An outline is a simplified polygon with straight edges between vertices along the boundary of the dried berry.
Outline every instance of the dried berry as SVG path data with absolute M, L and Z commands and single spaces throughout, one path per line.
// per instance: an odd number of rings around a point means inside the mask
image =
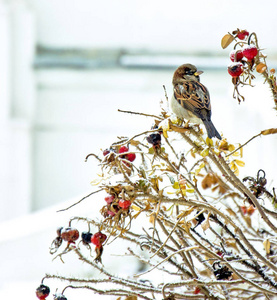
M 75 242 L 79 237 L 79 231 L 77 229 L 70 227 L 66 227 L 68 228 L 63 228 L 61 232 L 61 237 L 63 240 L 68 242 L 69 243 L 75 243 Z
M 228 67 L 228 72 L 232 77 L 236 77 L 240 76 L 243 72 L 243 67 L 242 63 L 238 62 L 235 62 L 231 64 Z
M 256 47 L 257 46 L 252 45 L 249 45 L 243 48 L 243 52 L 244 58 L 245 56 L 248 60 L 252 60 L 258 53 L 258 51 Z
M 229 279 L 233 272 L 229 270 L 227 266 L 224 266 L 222 267 L 219 262 L 216 262 L 213 264 L 214 274 L 215 275 L 217 280 L 222 280 Z
M 129 153 L 127 154 L 126 155 L 126 159 L 130 161 L 131 162 L 133 162 L 136 158 L 136 154 L 134 153 Z
M 115 198 L 115 196 L 114 195 L 110 195 L 108 196 L 107 196 L 104 198 L 107 203 L 107 204 L 111 204 Z
M 153 144 L 154 147 L 158 147 L 161 143 L 161 134 L 159 133 L 153 133 L 155 134 L 150 134 L 150 135 L 146 137 L 147 142 L 151 144 Z
M 41 284 L 36 290 L 36 296 L 40 299 L 44 299 L 49 295 L 50 291 L 49 287 L 45 285 Z
M 222 257 L 223 257 L 223 253 L 221 251 L 217 251 L 216 254 Z
M 131 162 L 133 162 L 136 158 L 136 157 L 135 153 L 129 153 L 125 155 L 123 155 L 119 156 L 130 161 Z M 128 152 L 129 152 L 129 148 L 125 146 L 121 146 L 119 149 L 119 153 L 123 153 L 121 154 Z
M 241 50 L 232 50 L 230 53 L 230 59 L 232 62 L 236 62 L 241 61 L 244 56 Z
M 91 243 L 91 238 L 93 234 L 89 232 L 83 232 L 81 236 L 82 240 L 84 244 L 88 244 Z
M 107 214 L 112 217 L 115 216 L 115 212 L 111 211 L 112 210 L 107 210 Z
M 54 295 L 54 300 L 67 300 L 67 299 L 63 294 L 57 293 L 55 294 Z
M 91 242 L 97 247 L 101 247 L 103 243 L 104 243 L 107 238 L 107 236 L 101 232 L 100 231 L 96 233 L 91 237 Z
M 246 30 L 240 30 L 239 32 L 238 30 L 237 36 L 240 40 L 244 40 L 245 38 L 249 36 L 249 32 Z
M 130 207 L 131 203 L 131 201 L 129 200 L 125 200 L 121 199 L 120 201 L 119 199 L 119 206 L 123 209 L 128 209 Z
M 110 152 L 110 150 L 109 149 L 105 149 L 103 152 L 104 157 L 105 156 L 109 154 Z
M 129 148 L 125 146 L 122 146 L 120 147 L 118 152 L 120 153 L 124 153 L 129 151 Z
M 193 293 L 195 294 L 199 294 L 201 290 L 200 289 L 199 287 L 195 287 L 195 289 Z

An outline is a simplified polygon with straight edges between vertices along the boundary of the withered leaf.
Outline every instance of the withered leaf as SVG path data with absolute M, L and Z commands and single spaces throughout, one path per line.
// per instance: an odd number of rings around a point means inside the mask
M 237 160 L 234 160 L 237 165 L 241 167 L 244 167 L 245 165 L 245 163 L 243 161 L 239 160 L 235 159 Z
M 265 239 L 263 243 L 264 248 L 266 252 L 266 254 L 269 254 L 270 252 L 270 243 L 269 239 Z
M 269 129 L 261 131 L 261 134 L 266 135 L 273 134 L 277 133 L 277 128 L 273 128 Z
M 267 68 L 266 64 L 262 63 L 260 63 L 256 66 L 256 70 L 258 73 L 262 73 L 265 72 Z
M 137 300 L 137 296 L 129 296 L 124 299 L 126 300 Z
M 229 34 L 224 35 L 224 36 L 221 41 L 221 47 L 224 49 L 228 47 L 233 41 L 235 39 L 233 35 L 232 37 L 232 35 L 228 33 Z
M 208 217 L 202 224 L 201 222 L 201 226 L 204 232 L 205 231 L 209 228 L 210 228 L 210 223 Z

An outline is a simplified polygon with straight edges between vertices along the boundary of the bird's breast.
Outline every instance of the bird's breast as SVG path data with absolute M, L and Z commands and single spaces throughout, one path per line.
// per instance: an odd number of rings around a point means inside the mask
M 201 119 L 200 119 L 197 117 L 191 112 L 182 107 L 173 95 L 171 99 L 170 105 L 173 112 L 178 118 L 188 120 L 193 123 L 198 124 L 202 123 Z

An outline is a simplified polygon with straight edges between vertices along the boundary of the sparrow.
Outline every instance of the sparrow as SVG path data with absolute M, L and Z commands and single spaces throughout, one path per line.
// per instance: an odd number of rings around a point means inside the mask
M 203 71 L 197 71 L 197 69 L 194 65 L 190 64 L 184 64 L 177 68 L 174 73 L 172 82 L 173 84 L 173 95 L 171 101 L 171 107 L 172 111 L 176 114 L 178 118 L 182 119 L 186 119 L 193 123 L 200 124 L 202 121 L 207 131 L 208 137 L 211 138 L 216 137 L 221 140 L 221 136 L 216 129 L 211 120 L 211 109 L 210 96 L 208 90 L 204 85 L 200 83 L 199 75 L 203 73 Z

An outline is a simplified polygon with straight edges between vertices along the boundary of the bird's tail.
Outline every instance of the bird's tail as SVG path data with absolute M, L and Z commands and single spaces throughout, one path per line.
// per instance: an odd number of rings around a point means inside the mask
M 203 122 L 206 128 L 209 139 L 210 138 L 216 137 L 221 140 L 222 139 L 220 135 L 213 124 L 212 121 L 208 120 L 203 120 Z

